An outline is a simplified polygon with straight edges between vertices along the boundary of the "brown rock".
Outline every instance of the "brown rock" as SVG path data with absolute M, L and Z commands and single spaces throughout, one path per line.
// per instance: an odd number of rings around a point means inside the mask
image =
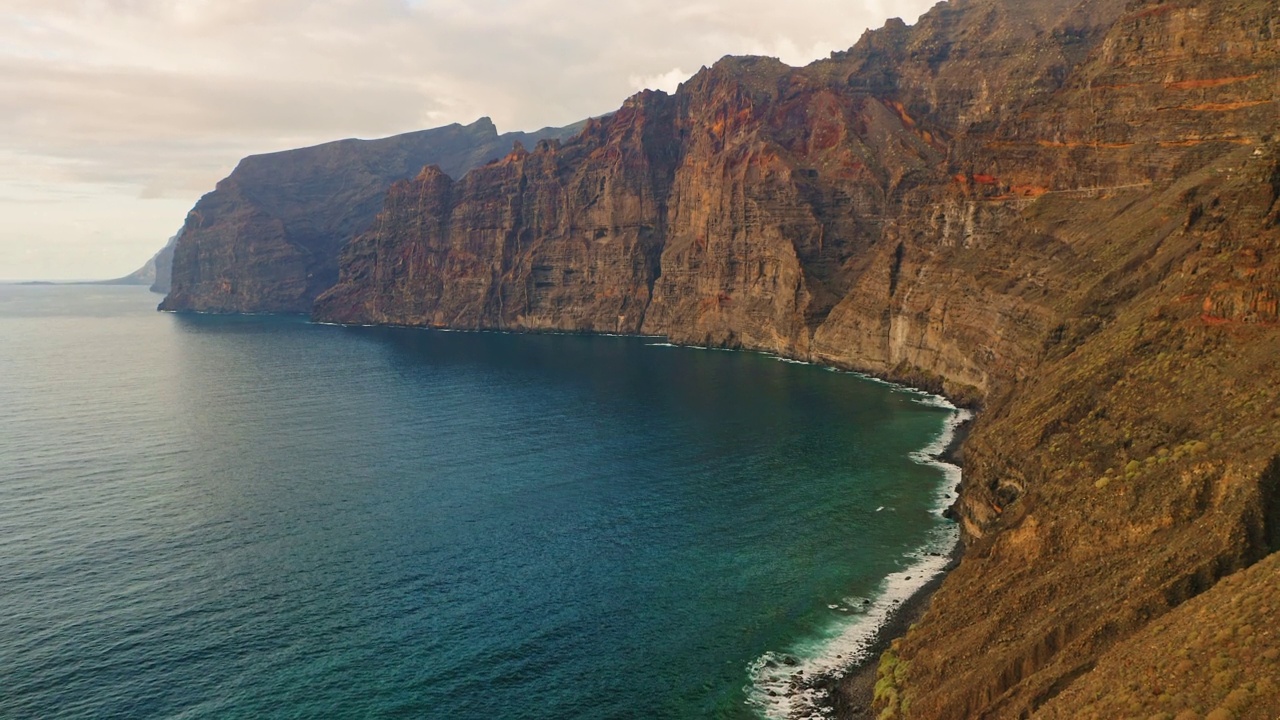
M 343 140 L 312 147 L 245 158 L 215 190 L 202 198 L 190 213 L 173 251 L 171 282 L 161 310 L 215 312 L 309 312 L 314 298 L 337 280 L 337 254 L 349 239 L 369 227 L 393 181 L 414 176 L 426 163 L 435 163 L 457 176 L 505 151 L 515 141 L 562 137 L 576 132 L 578 126 L 499 136 L 491 121 L 484 118 L 468 126 L 454 125 L 376 140 Z
M 435 167 L 393 188 L 372 230 L 351 243 L 343 253 L 341 282 L 317 301 L 316 316 L 329 321 L 463 327 L 636 333 L 641 328 L 658 265 L 675 145 L 672 98 L 661 92 L 639 95 L 605 121 L 591 120 L 581 135 L 569 144 L 540 143 L 532 153 L 519 145 L 504 158 L 476 170 L 457 183 Z
M 394 188 L 376 225 L 344 251 L 340 282 L 317 302 L 317 317 L 344 322 L 657 333 L 681 342 L 761 349 L 907 380 L 985 406 L 965 448 L 966 477 L 955 512 L 966 533 L 967 555 L 933 598 L 928 614 L 897 646 L 905 669 L 898 710 L 920 718 L 1025 717 L 1041 709 L 1073 711 L 1071 688 L 1131 687 L 1145 680 L 1116 659 L 1172 651 L 1204 614 L 1179 607 L 1199 595 L 1236 603 L 1243 588 L 1218 582 L 1280 549 L 1280 488 L 1272 459 L 1280 445 L 1273 409 L 1280 406 L 1280 139 L 1280 26 L 1271 1 L 958 0 L 935 7 L 914 28 L 892 22 L 846 52 L 798 70 L 761 58 L 727 58 L 692 78 L 673 96 L 646 92 L 565 143 L 516 152 L 455 182 L 434 170 Z M 1215 695 L 1189 698 L 1190 707 L 1276 716 L 1275 691 L 1241 690 L 1210 667 L 1199 672 Z M 1122 714 L 1182 707 L 1139 692 L 1125 699 Z M 1280 646 L 1280 637 L 1250 635 L 1259 658 Z

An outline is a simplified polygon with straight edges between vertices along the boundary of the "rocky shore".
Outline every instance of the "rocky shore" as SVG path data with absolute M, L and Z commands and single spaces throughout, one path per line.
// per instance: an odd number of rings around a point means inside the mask
M 936 576 L 917 592 L 900 605 L 885 624 L 880 627 L 868 652 L 868 658 L 831 682 L 829 693 L 830 706 L 838 720 L 873 720 L 878 714 L 875 704 L 875 689 L 881 657 L 895 639 L 905 636 L 910 628 L 921 621 L 928 610 L 934 593 L 940 588 L 947 574 L 958 565 L 964 553 L 964 543 L 957 543 L 950 555 L 950 562 L 942 574 Z M 974 420 L 970 418 L 955 428 L 950 443 L 939 457 L 941 461 L 963 468 L 963 450 L 964 442 L 973 426 Z M 951 517 L 958 508 L 954 505 L 946 512 Z

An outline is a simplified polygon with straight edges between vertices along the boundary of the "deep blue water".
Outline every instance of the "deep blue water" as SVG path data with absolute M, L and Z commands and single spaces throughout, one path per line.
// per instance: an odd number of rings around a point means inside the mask
M 755 718 L 761 658 L 830 652 L 830 642 L 858 624 L 863 600 L 884 594 L 884 578 L 916 561 L 912 554 L 947 531 L 936 510 L 944 473 L 909 456 L 936 438 L 951 413 L 869 380 L 756 355 L 664 347 L 636 338 L 514 335 L 317 326 L 295 318 L 178 316 L 153 312 L 158 297 L 137 288 L 0 286 L 0 717 L 97 717 L 266 718 Z

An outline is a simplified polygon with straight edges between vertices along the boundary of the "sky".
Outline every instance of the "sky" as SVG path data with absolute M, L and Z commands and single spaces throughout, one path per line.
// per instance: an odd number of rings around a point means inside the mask
M 646 88 L 673 91 L 678 83 L 726 54 L 771 55 L 798 66 L 851 46 L 864 31 L 897 16 L 912 24 L 936 0 L 436 0 L 5 0 L 0 6 L 0 280 L 85 279 L 119 277 L 137 269 L 180 227 L 188 210 L 245 156 L 351 137 L 374 138 L 490 116 L 502 132 L 564 125 L 616 109 L 627 96 Z

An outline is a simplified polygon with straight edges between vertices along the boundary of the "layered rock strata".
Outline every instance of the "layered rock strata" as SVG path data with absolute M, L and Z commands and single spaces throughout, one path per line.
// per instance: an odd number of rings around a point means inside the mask
M 662 334 L 678 342 L 759 349 L 910 381 L 985 407 L 965 447 L 966 478 L 956 510 L 969 550 L 938 591 L 924 620 L 898 642 L 877 702 L 885 717 L 975 718 L 1070 712 L 1084 692 L 1124 684 L 1130 711 L 1272 717 L 1280 707 L 1280 690 L 1257 680 L 1280 651 L 1276 635 L 1238 624 L 1206 670 L 1179 664 L 1178 672 L 1212 680 L 1187 693 L 1129 671 L 1123 657 L 1173 651 L 1214 608 L 1236 607 L 1266 576 L 1222 581 L 1280 549 L 1280 489 L 1273 459 L 1280 448 L 1280 139 L 1280 19 L 1269 1 L 958 0 L 938 6 L 911 28 L 894 21 L 831 58 L 797 70 L 763 58 L 726 58 L 669 94 L 644 92 L 573 139 L 521 148 L 457 181 L 436 168 L 395 184 L 372 227 L 343 249 L 339 282 L 316 301 L 315 316 L 326 321 L 521 330 L 570 330 Z
M 500 135 L 487 117 L 467 126 L 455 125 L 375 140 L 343 140 L 307 148 L 247 157 L 189 212 L 172 253 L 170 283 L 161 310 L 213 312 L 309 312 L 316 296 L 337 281 L 337 253 L 351 237 L 367 229 L 382 205 L 384 196 L 393 181 L 414 176 L 425 164 L 434 164 L 457 176 L 500 155 L 516 141 L 529 142 L 572 135 L 580 126 Z

